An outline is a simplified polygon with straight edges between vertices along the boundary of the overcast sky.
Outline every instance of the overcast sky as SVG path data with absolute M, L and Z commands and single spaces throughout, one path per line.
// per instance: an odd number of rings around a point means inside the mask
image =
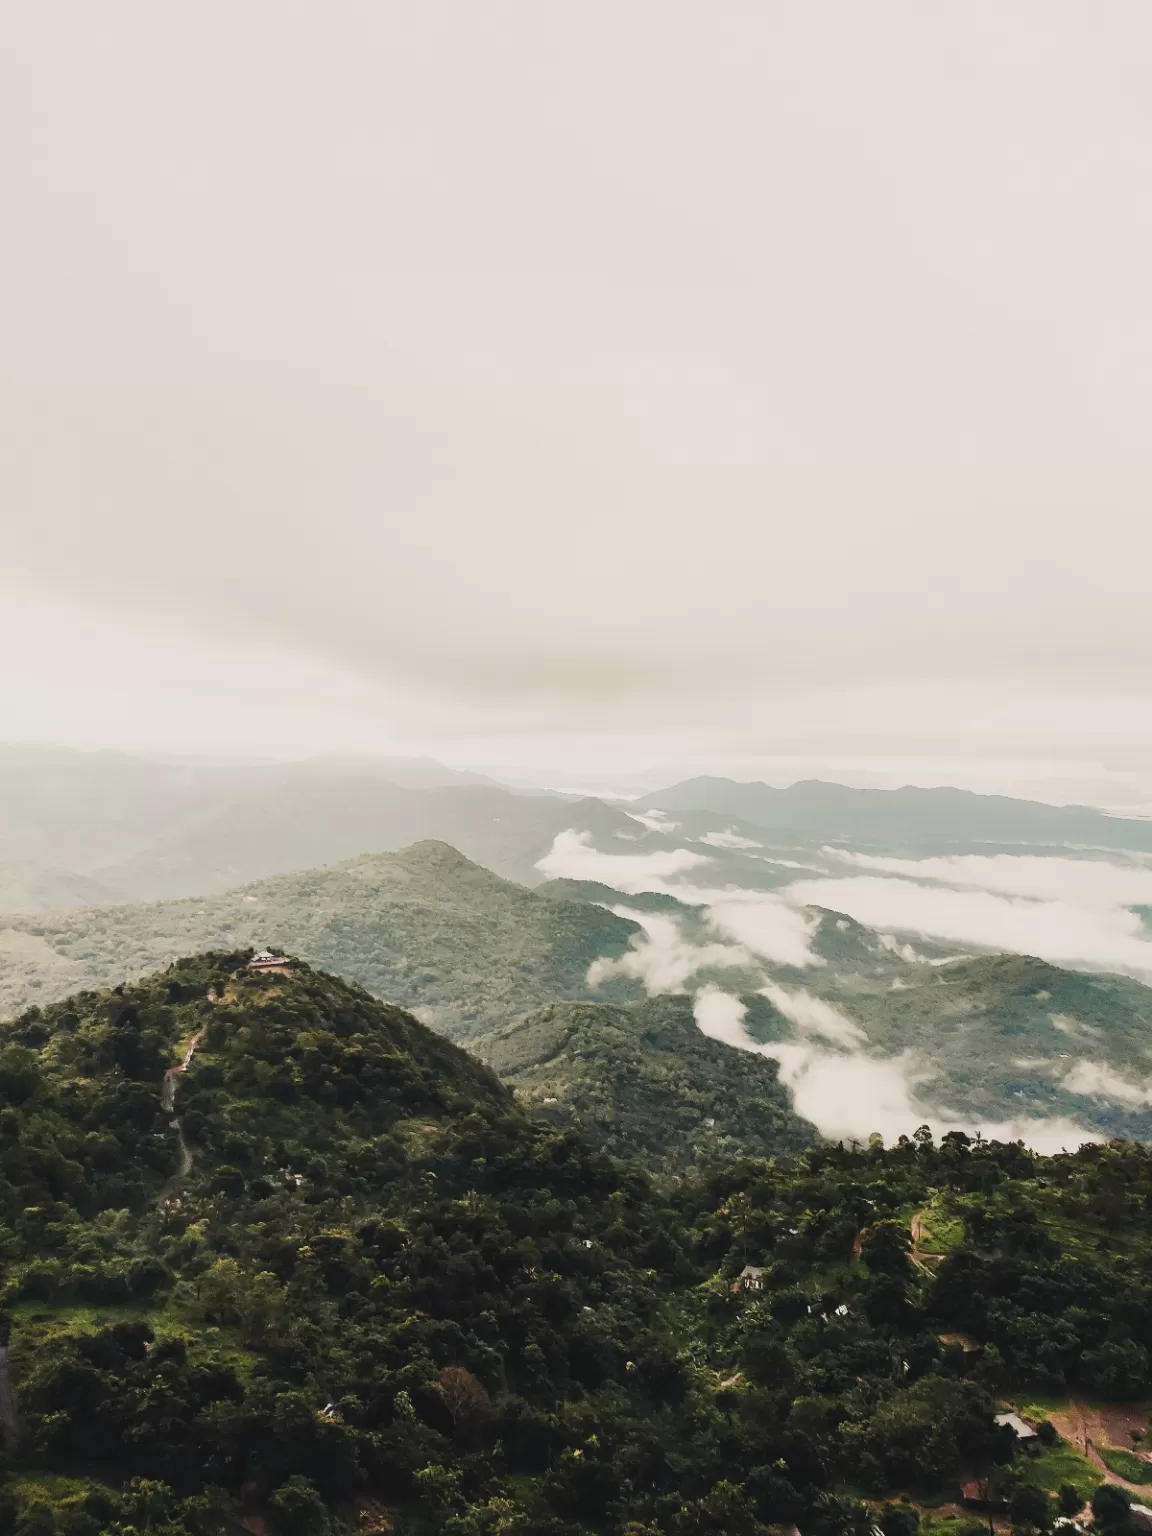
M 476 763 L 706 764 L 809 755 L 1076 759 L 1151 770 L 1152 206 L 1152 11 L 1144 0 L 923 5 L 922 0 L 505 3 L 84 0 L 8 0 L 0 65 L 1 441 L 0 736 L 220 751 L 421 750 Z

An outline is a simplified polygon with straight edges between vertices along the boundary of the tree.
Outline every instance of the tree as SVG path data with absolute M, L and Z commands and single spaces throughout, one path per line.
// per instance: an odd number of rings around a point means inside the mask
M 1052 1527 L 1054 1514 L 1052 1502 L 1047 1493 L 1031 1484 L 1021 1484 L 1013 1494 L 1009 1506 L 1009 1514 L 1014 1526 L 1024 1530 L 1047 1531 Z
M 282 1536 L 326 1536 L 331 1528 L 328 1512 L 314 1484 L 309 1479 L 293 1474 L 271 1494 L 269 1502 L 277 1532 Z
M 1117 1486 L 1105 1482 L 1095 1490 L 1091 1498 L 1091 1504 L 1094 1521 L 1101 1529 L 1115 1531 L 1122 1530 L 1128 1526 L 1130 1519 L 1130 1501 L 1125 1492 Z
M 886 1506 L 878 1522 L 885 1536 L 917 1536 L 920 1522 L 919 1511 L 912 1505 L 895 1504 Z
M 447 1366 L 442 1369 L 432 1386 L 441 1398 L 452 1420 L 454 1432 L 466 1435 L 478 1429 L 488 1418 L 490 1410 L 488 1393 L 478 1379 L 463 1366 Z
M 1084 1500 L 1079 1490 L 1072 1483 L 1066 1482 L 1061 1484 L 1057 1494 L 1060 1513 L 1067 1518 L 1075 1516 L 1083 1506 Z

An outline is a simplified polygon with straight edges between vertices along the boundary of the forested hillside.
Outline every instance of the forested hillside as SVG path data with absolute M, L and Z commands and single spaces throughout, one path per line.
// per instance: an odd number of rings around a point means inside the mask
M 11 1012 L 84 986 L 115 984 L 199 949 L 277 945 L 360 984 L 375 995 L 418 1010 L 427 1021 L 454 1035 L 469 1036 L 507 1023 L 518 1014 L 552 999 L 588 997 L 587 970 L 597 957 L 620 954 L 638 930 L 635 924 L 588 902 L 547 900 L 474 864 L 443 843 L 424 842 L 396 854 L 367 855 L 343 865 L 260 881 L 216 897 L 0 919 L 0 1010 Z M 637 982 L 616 981 L 603 990 L 608 998 L 626 998 L 640 993 Z
M 952 1135 L 937 1147 L 923 1130 L 892 1149 L 816 1147 L 798 1157 L 723 1162 L 661 1194 L 643 1173 L 593 1151 L 574 1133 L 529 1120 L 486 1069 L 406 1015 L 296 961 L 288 974 L 253 974 L 235 952 L 186 960 L 145 982 L 27 1012 L 0 1032 L 0 1233 L 14 1406 L 0 1384 L 6 1455 L 0 1524 L 23 1531 L 217 1533 L 258 1518 L 282 1536 L 352 1530 L 457 1536 L 764 1536 L 771 1524 L 797 1522 L 806 1536 L 863 1536 L 878 1518 L 888 1536 L 910 1536 L 920 1516 L 932 1536 L 976 1536 L 955 1505 L 960 1478 L 971 1478 L 1025 1530 L 1049 1524 L 1058 1487 L 1067 1508 L 1098 1486 L 1101 1471 L 1047 1428 L 1039 1456 L 1023 1457 L 992 1415 L 1007 1400 L 1035 1419 L 1075 1393 L 1138 1404 L 1152 1389 L 1152 1157 L 1126 1143 L 1049 1159 Z
M 550 1004 L 495 1035 L 482 1038 L 474 1047 L 532 1112 L 579 1130 L 592 1144 L 619 1158 L 633 1159 L 663 1175 L 738 1155 L 767 1156 L 796 1152 L 817 1140 L 814 1128 L 796 1116 L 773 1060 L 739 1051 L 700 1033 L 687 996 L 664 996 L 625 1006 L 580 1002 Z

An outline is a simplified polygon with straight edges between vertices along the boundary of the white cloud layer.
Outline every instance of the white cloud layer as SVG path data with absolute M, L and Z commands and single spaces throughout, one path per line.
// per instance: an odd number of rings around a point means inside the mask
M 619 959 L 599 958 L 592 963 L 587 974 L 588 985 L 595 990 L 604 982 L 619 977 L 640 980 L 649 996 L 684 992 L 689 981 L 702 971 L 709 969 L 749 969 L 755 966 L 755 958 L 741 947 L 720 943 L 702 945 L 686 940 L 680 923 L 672 915 L 633 910 L 621 905 L 611 909 L 618 915 L 639 923 L 644 933 L 633 937 L 630 947 Z
M 928 1077 L 909 1051 L 892 1058 L 871 1057 L 859 1051 L 848 1053 L 828 1050 L 814 1041 L 755 1043 L 744 1026 L 746 1009 L 739 999 L 712 987 L 699 991 L 694 1004 L 695 1021 L 703 1033 L 733 1047 L 761 1054 L 778 1062 L 781 1081 L 790 1089 L 797 1113 L 812 1122 L 824 1136 L 864 1140 L 876 1130 L 889 1142 L 927 1122 L 938 1137 L 950 1130 L 981 1131 L 989 1140 L 1021 1140 L 1041 1152 L 1055 1152 L 1101 1138 L 1065 1116 L 1044 1121 L 1029 1117 L 977 1126 L 947 1113 L 927 1109 L 913 1097 L 913 1088 Z
M 912 859 L 870 855 L 827 846 L 821 851 L 830 858 L 858 869 L 944 884 L 1036 899 L 1067 902 L 1079 906 L 1110 908 L 1152 904 L 1152 868 L 1104 861 L 1025 855 L 966 855 Z
M 1152 1085 L 1133 1084 L 1105 1064 L 1082 1059 L 1077 1061 L 1062 1079 L 1059 1085 L 1067 1092 L 1088 1097 L 1108 1099 L 1132 1108 L 1143 1108 L 1152 1105 Z
M 740 835 L 730 830 L 710 832 L 695 840 L 706 845 L 728 850 L 738 851 L 743 850 L 758 849 L 763 846 L 760 842 Z
M 553 878 L 569 878 L 603 883 L 628 894 L 644 892 L 670 893 L 671 888 L 668 883 L 671 878 L 710 862 L 708 856 L 681 849 L 640 854 L 605 854 L 595 848 L 591 833 L 568 830 L 556 835 L 552 849 L 535 864 L 541 872 Z
M 800 880 L 787 889 L 790 899 L 800 905 L 812 904 L 845 912 L 870 928 L 898 931 L 993 950 L 1035 955 L 1056 964 L 1121 972 L 1143 981 L 1152 981 L 1152 944 L 1145 937 L 1140 916 L 1121 907 L 1079 906 L 1064 900 L 1034 900 L 981 890 L 951 889 L 910 880 L 873 876 Z
M 761 994 L 804 1035 L 815 1036 L 847 1048 L 865 1044 L 868 1038 L 862 1027 L 826 1002 L 800 989 L 790 991 L 774 983 L 769 983 L 760 989 Z

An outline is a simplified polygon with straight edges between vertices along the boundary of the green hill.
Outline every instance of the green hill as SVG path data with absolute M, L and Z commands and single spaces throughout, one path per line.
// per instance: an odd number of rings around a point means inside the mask
M 1020 1147 L 922 1135 L 891 1148 L 811 1147 L 796 1160 L 737 1158 L 658 1193 L 643 1172 L 591 1151 L 574 1132 L 531 1120 L 485 1067 L 399 1010 L 293 960 L 287 974 L 250 972 L 239 953 L 189 958 L 132 986 L 80 994 L 0 1026 L 0 1528 L 26 1536 L 211 1536 L 256 1529 L 283 1536 L 762 1536 L 792 1522 L 817 1536 L 854 1536 L 882 1519 L 907 1532 L 918 1512 L 932 1536 L 971 1536 L 972 1527 L 942 1509 L 974 1475 L 1042 1530 L 1055 1513 L 1045 1489 L 1071 1484 L 1065 1502 L 1081 1502 L 1101 1476 L 1071 1445 L 1057 1442 L 1028 1458 L 992 1419 L 1000 1403 L 1048 1403 L 1055 1418 L 1071 1396 L 1138 1409 L 1152 1390 L 1152 1154 L 1125 1143 L 1042 1159 Z M 545 1018 L 519 1036 L 525 1073 L 547 1060 L 542 1031 L 566 1024 Z
M 578 1129 L 590 1142 L 617 1157 L 632 1158 L 663 1174 L 738 1155 L 766 1156 L 798 1150 L 816 1141 L 814 1129 L 794 1114 L 787 1090 L 778 1082 L 776 1062 L 737 1051 L 703 1035 L 696 1026 L 689 998 L 668 996 L 619 1008 L 599 1003 L 554 1003 L 477 1044 L 477 1051 L 532 1111 Z
M 482 869 L 443 843 L 425 842 L 396 854 L 369 855 L 338 866 L 263 880 L 211 898 L 23 916 L 0 920 L 0 1010 L 8 1012 L 85 987 L 120 982 L 201 949 L 271 945 L 286 949 L 364 986 L 371 993 L 416 1010 L 439 1030 L 462 1037 L 491 1029 L 548 1000 L 587 996 L 586 973 L 594 958 L 624 951 L 637 926 L 587 902 L 549 900 Z M 626 998 L 639 992 L 634 982 L 616 982 L 604 990 L 608 997 Z

